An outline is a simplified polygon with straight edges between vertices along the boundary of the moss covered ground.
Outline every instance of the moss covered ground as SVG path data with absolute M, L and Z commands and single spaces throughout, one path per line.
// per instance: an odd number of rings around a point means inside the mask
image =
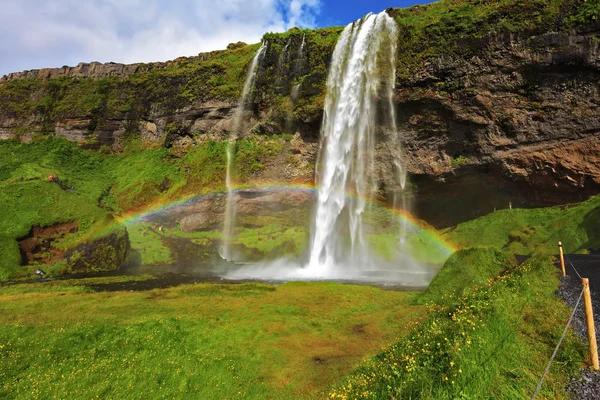
M 533 253 L 556 254 L 558 241 L 562 241 L 566 253 L 586 253 L 591 250 L 600 250 L 600 228 L 598 224 L 600 220 L 600 195 L 581 203 L 561 206 L 531 209 L 511 209 L 501 210 L 473 220 L 465 222 L 443 231 L 443 237 L 460 247 L 477 245 L 494 246 L 515 254 L 528 255 Z
M 11 140 L 0 142 L 0 206 L 4 211 L 0 216 L 0 255 L 0 280 L 19 275 L 21 257 L 16 240 L 25 237 L 34 225 L 46 226 L 75 221 L 78 225 L 78 232 L 53 243 L 63 252 L 95 237 L 106 235 L 121 226 L 112 216 L 144 209 L 154 204 L 163 204 L 194 194 L 200 194 L 223 189 L 225 172 L 225 142 L 209 141 L 195 148 L 182 157 L 175 156 L 170 149 L 162 148 L 127 152 L 123 154 L 104 154 L 79 148 L 76 144 L 60 138 L 48 137 L 27 144 Z M 240 181 L 246 179 L 282 146 L 278 138 L 247 138 L 239 141 L 236 147 L 236 164 Z M 140 227 L 132 226 L 133 248 L 143 246 L 146 253 L 143 259 L 155 264 L 169 261 L 168 249 L 161 246 L 160 240 Z M 59 177 L 61 185 L 49 182 L 50 174 Z M 29 268 L 20 270 L 24 275 L 31 272 Z
M 407 322 L 422 319 L 424 306 L 412 305 L 413 293 L 386 291 L 377 288 L 326 283 L 293 283 L 276 286 L 261 284 L 221 285 L 211 284 L 184 285 L 176 288 L 138 292 L 95 293 L 86 288 L 86 284 L 98 284 L 114 277 L 73 281 L 0 287 L 0 397 L 8 399 L 56 398 L 119 398 L 138 397 L 142 392 L 144 398 L 195 398 L 302 399 L 323 398 L 340 376 L 349 372 L 363 358 L 373 356 L 386 344 L 402 335 Z

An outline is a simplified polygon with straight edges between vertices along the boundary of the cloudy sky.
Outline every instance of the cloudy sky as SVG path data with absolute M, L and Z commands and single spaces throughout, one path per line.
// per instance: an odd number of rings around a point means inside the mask
M 283 31 L 295 26 L 310 28 L 346 24 L 371 11 L 378 12 L 388 7 L 402 7 L 428 1 L 391 0 L 139 0 L 0 0 L 0 76 L 10 72 L 47 67 L 58 67 L 92 61 L 124 63 L 162 61 L 226 47 L 231 42 L 243 41 L 249 43 L 258 42 L 264 33 Z

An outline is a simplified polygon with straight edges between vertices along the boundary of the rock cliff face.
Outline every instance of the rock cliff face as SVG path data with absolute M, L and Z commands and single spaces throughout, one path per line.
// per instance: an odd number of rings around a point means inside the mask
M 558 203 L 583 198 L 597 192 L 600 187 L 598 148 L 600 141 L 599 77 L 598 26 L 591 26 L 578 35 L 548 34 L 537 37 L 507 36 L 482 40 L 471 45 L 479 48 L 478 55 L 471 58 L 444 57 L 427 63 L 419 75 L 399 89 L 396 97 L 400 127 L 404 134 L 410 171 L 419 175 L 434 176 L 451 180 L 454 170 L 484 167 L 487 175 L 502 185 L 511 185 L 527 199 L 536 204 Z M 452 91 L 434 89 L 437 83 L 443 88 L 454 87 Z
M 458 220 L 512 204 L 525 206 L 557 204 L 580 200 L 600 191 L 600 55 L 598 50 L 600 23 L 582 24 L 567 29 L 561 21 L 566 18 L 561 12 L 550 23 L 512 33 L 498 29 L 478 35 L 454 33 L 450 50 L 424 54 L 426 49 L 400 45 L 397 83 L 394 98 L 398 126 L 413 196 L 417 198 L 417 213 L 441 227 L 458 221 L 440 217 L 458 192 L 478 191 L 475 178 L 496 192 L 480 207 L 466 207 Z M 11 74 L 0 81 L 0 103 L 7 105 L 0 113 L 0 139 L 17 138 L 24 141 L 50 134 L 76 141 L 84 146 L 120 152 L 134 139 L 144 148 L 171 147 L 175 156 L 183 156 L 191 146 L 199 146 L 211 140 L 223 141 L 230 134 L 240 86 L 256 47 L 237 44 L 222 52 L 156 65 L 81 64 L 76 67 Z M 281 35 L 264 35 L 269 47 L 259 67 L 246 118 L 249 123 L 246 135 L 288 135 L 292 138 L 281 152 L 267 160 L 249 179 L 258 181 L 313 182 L 327 71 L 339 29 L 316 31 L 293 30 Z M 394 133 L 381 131 L 378 146 L 377 166 L 382 198 L 395 189 L 392 178 L 396 172 L 388 155 Z M 400 25 L 401 43 L 408 43 L 415 31 Z M 417 15 L 426 11 L 426 6 L 410 11 Z M 434 23 L 422 31 L 431 36 Z M 390 11 L 397 19 L 405 11 Z
M 115 230 L 106 236 L 81 244 L 66 252 L 54 246 L 54 242 L 79 229 L 77 221 L 45 227 L 34 226 L 29 235 L 19 240 L 19 245 L 23 265 L 34 263 L 43 264 L 50 264 L 65 259 L 67 270 L 71 272 L 82 272 L 115 270 L 121 267 L 129 254 L 130 246 L 127 232 L 125 228 Z

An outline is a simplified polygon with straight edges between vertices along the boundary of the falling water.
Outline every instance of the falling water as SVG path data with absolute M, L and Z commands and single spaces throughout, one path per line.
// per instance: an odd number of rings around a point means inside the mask
M 306 267 L 307 275 L 319 277 L 335 274 L 333 270 L 343 266 L 362 268 L 370 266 L 371 259 L 363 227 L 363 214 L 376 189 L 375 174 L 375 118 L 381 89 L 390 102 L 388 128 L 395 133 L 395 120 L 391 97 L 395 80 L 394 58 L 397 42 L 397 26 L 386 12 L 375 15 L 371 14 L 347 26 L 344 30 L 334 50 L 327 83 L 327 91 L 322 128 L 322 141 L 319 158 L 317 206 L 311 234 L 309 263 Z M 348 190 L 356 196 L 347 196 Z
M 300 93 L 301 83 L 300 83 L 293 86 L 290 93 L 290 99 L 291 101 L 287 110 L 286 115 L 286 119 L 284 129 L 284 133 L 289 134 L 293 134 L 294 130 L 294 123 L 293 116 L 294 106 L 297 100 Z
M 298 55 L 297 56 L 299 60 L 301 60 L 304 54 L 304 49 L 306 45 L 306 34 L 303 34 L 301 44 L 298 51 Z
M 226 152 L 227 161 L 226 172 L 226 178 L 227 194 L 225 216 L 223 232 L 223 244 L 220 250 L 221 257 L 226 260 L 231 260 L 231 240 L 234 234 L 236 209 L 233 199 L 233 190 L 234 183 L 232 178 L 233 160 L 233 154 L 237 138 L 242 132 L 244 115 L 249 94 L 254 82 L 256 75 L 256 70 L 267 46 L 266 42 L 263 42 L 253 59 L 246 78 L 242 93 L 239 99 L 238 106 L 233 117 L 231 134 L 228 141 Z
M 375 165 L 375 135 L 383 133 L 391 139 L 377 144 L 378 148 L 385 147 L 386 155 L 390 152 L 396 177 L 394 193 L 397 201 L 407 207 L 403 191 L 406 183 L 406 169 L 403 164 L 394 111 L 395 57 L 397 42 L 397 26 L 391 17 L 383 12 L 377 15 L 371 14 L 347 26 L 341 35 L 333 53 L 328 78 L 320 147 L 316 164 L 317 202 L 311 230 L 308 260 L 301 264 L 285 258 L 266 264 L 244 266 L 222 275 L 230 279 L 267 279 L 271 280 L 328 279 L 403 285 L 409 287 L 422 287 L 427 285 L 435 272 L 433 268 L 416 262 L 401 246 L 393 261 L 385 261 L 370 253 L 367 236 L 369 225 L 363 216 L 377 189 Z
M 282 71 L 284 66 L 288 61 L 289 56 L 288 51 L 291 42 L 291 38 L 289 38 L 286 43 L 279 55 L 277 63 L 277 71 L 279 76 L 278 78 L 281 84 L 286 78 Z

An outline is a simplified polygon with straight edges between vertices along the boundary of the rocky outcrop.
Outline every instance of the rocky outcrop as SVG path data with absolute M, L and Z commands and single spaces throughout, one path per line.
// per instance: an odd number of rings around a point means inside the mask
M 80 63 L 74 67 L 64 66 L 60 68 L 45 68 L 37 70 L 29 70 L 21 72 L 10 73 L 1 77 L 0 82 L 18 79 L 55 79 L 61 77 L 84 78 L 90 78 L 97 79 L 105 77 L 124 77 L 135 73 L 148 71 L 154 66 L 160 66 L 160 63 L 152 64 L 130 64 L 106 63 L 93 62 L 89 63 Z
M 120 228 L 105 236 L 82 244 L 70 250 L 65 253 L 65 259 L 67 263 L 67 268 L 72 272 L 108 271 L 119 269 L 125 262 L 130 250 L 130 244 L 127 232 L 125 228 Z
M 88 241 L 66 251 L 54 244 L 69 235 L 78 232 L 78 226 L 77 221 L 71 222 L 42 227 L 35 225 L 27 236 L 18 240 L 23 265 L 34 264 L 51 264 L 64 260 L 66 264 L 67 271 L 73 272 L 105 271 L 118 269 L 124 264 L 130 249 L 130 245 L 126 228 L 118 228 L 109 234 L 102 237 Z
M 77 232 L 78 226 L 76 222 L 67 223 L 44 227 L 38 226 L 33 227 L 28 235 L 18 241 L 22 259 L 24 265 L 36 262 L 37 263 L 50 264 L 62 259 L 64 252 L 56 248 L 52 243 L 63 238 L 68 234 Z
M 243 189 L 235 191 L 233 201 L 235 205 L 237 226 L 253 228 L 274 224 L 282 226 L 303 226 L 309 220 L 308 216 L 315 199 L 313 190 L 300 187 L 296 188 L 266 187 L 265 188 Z M 154 222 L 159 221 L 164 227 L 173 228 L 179 226 L 183 232 L 222 230 L 223 225 L 227 193 L 221 193 L 194 198 L 186 203 L 166 210 L 152 216 Z
M 593 151 L 598 147 L 600 127 L 599 57 L 595 36 L 600 28 L 596 26 L 579 35 L 549 34 L 538 37 L 508 36 L 479 41 L 477 55 L 468 59 L 446 56 L 427 62 L 419 75 L 399 88 L 396 97 L 399 127 L 404 139 L 408 168 L 411 173 L 451 182 L 459 169 L 484 170 L 502 186 L 510 186 L 532 205 L 555 204 L 582 199 L 600 190 L 599 162 Z

